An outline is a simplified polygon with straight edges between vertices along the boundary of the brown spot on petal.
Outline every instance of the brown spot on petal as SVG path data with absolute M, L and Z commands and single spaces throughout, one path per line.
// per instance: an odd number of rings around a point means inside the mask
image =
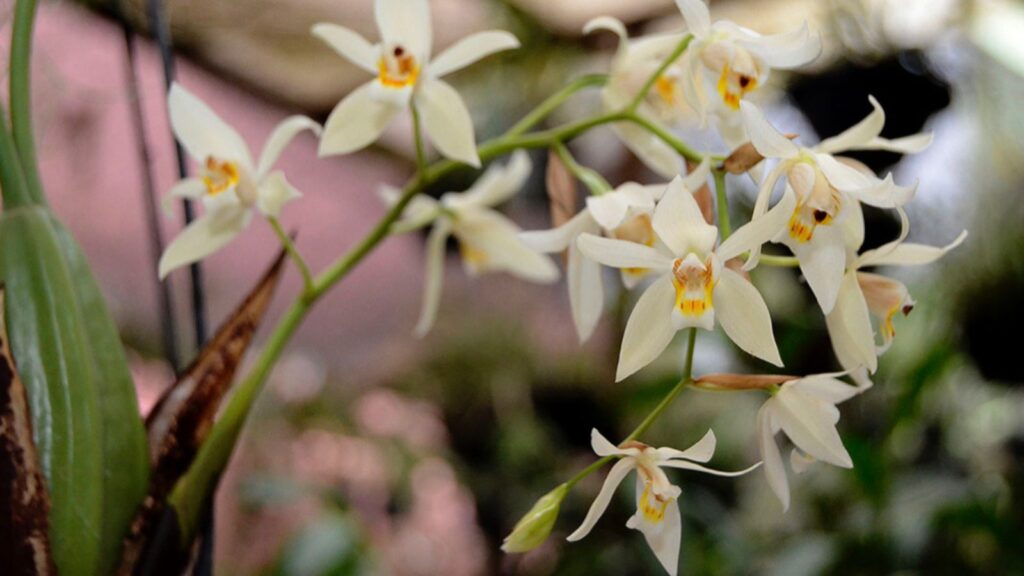
M 32 434 L 32 420 L 25 388 L 17 372 L 12 352 L 8 344 L 3 287 L 0 285 L 0 560 L 3 574 L 19 575 L 55 574 L 56 570 L 52 560 L 48 535 L 49 497 Z

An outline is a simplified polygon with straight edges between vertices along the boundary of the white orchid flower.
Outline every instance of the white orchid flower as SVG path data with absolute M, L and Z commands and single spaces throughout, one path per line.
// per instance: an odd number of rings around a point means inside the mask
M 900 313 L 908 316 L 915 304 L 907 288 L 902 282 L 875 273 L 863 272 L 864 268 L 880 266 L 909 266 L 930 264 L 963 243 L 967 236 L 967 231 L 963 231 L 954 241 L 942 248 L 904 242 L 910 228 L 906 216 L 901 210 L 902 230 L 899 238 L 876 249 L 867 251 L 854 259 L 843 277 L 834 309 L 826 317 L 826 324 L 834 350 L 842 368 L 851 372 L 862 387 L 871 385 L 864 371 L 874 373 L 877 368 L 877 358 L 888 350 L 895 336 L 894 318 Z M 877 319 L 881 340 L 880 344 L 872 327 L 871 316 Z
M 778 366 L 782 364 L 772 331 L 770 314 L 763 299 L 755 287 L 741 275 L 725 267 L 724 263 L 768 240 L 781 220 L 787 219 L 796 201 L 790 193 L 762 219 L 740 228 L 715 250 L 719 230 L 706 222 L 692 193 L 705 183 L 691 176 L 684 181 L 680 176 L 671 182 L 653 214 L 652 227 L 660 242 L 653 246 L 583 234 L 578 238 L 578 246 L 587 257 L 606 265 L 622 269 L 648 269 L 660 275 L 639 299 L 627 323 L 620 353 L 616 380 L 620 381 L 650 363 L 667 347 L 678 330 L 694 327 L 712 330 L 717 319 L 728 336 L 744 351 Z
M 655 205 L 665 191 L 666 185 L 642 185 L 631 182 L 624 184 L 613 191 L 597 196 L 588 196 L 583 210 L 563 225 L 552 230 L 525 232 L 520 237 L 528 246 L 542 253 L 558 253 L 568 249 L 567 270 L 569 296 L 573 318 L 581 343 L 590 339 L 603 311 L 604 295 L 600 264 L 584 256 L 575 242 L 581 234 L 603 234 L 608 237 L 637 243 L 652 247 L 659 241 L 653 229 L 652 220 Z M 635 287 L 650 271 L 644 268 L 630 268 L 621 271 L 624 284 L 629 288 Z M 709 168 L 705 162 L 695 173 L 701 172 L 700 180 L 706 180 Z
M 685 97 L 704 122 L 709 115 L 734 119 L 743 99 L 766 83 L 772 69 L 793 69 L 815 60 L 821 52 L 821 41 L 819 35 L 810 31 L 806 23 L 800 29 L 776 35 L 765 36 L 729 21 L 719 21 L 712 23 L 707 5 L 701 0 L 675 0 L 694 39 L 681 60 L 683 80 L 682 84 Z M 739 145 L 739 136 L 730 134 L 731 130 L 722 130 L 724 139 L 731 145 Z
M 607 508 L 617 488 L 631 471 L 636 471 L 636 495 L 637 511 L 627 522 L 627 527 L 641 531 L 650 547 L 666 571 L 673 576 L 677 574 L 681 535 L 681 519 L 677 500 L 681 493 L 681 489 L 672 484 L 662 468 L 670 468 L 698 471 L 726 477 L 740 476 L 756 468 L 760 463 L 739 472 L 724 472 L 705 467 L 700 464 L 708 462 L 714 454 L 717 439 L 710 429 L 703 438 L 688 449 L 656 448 L 634 441 L 617 448 L 594 428 L 591 435 L 591 445 L 597 456 L 621 456 L 612 468 L 580 527 L 566 538 L 573 543 L 588 535 Z
M 771 126 L 757 107 L 747 102 L 742 102 L 742 113 L 752 144 L 762 156 L 781 160 L 762 183 L 751 218 L 755 221 L 766 212 L 771 195 L 778 181 L 785 177 L 789 188 L 796 192 L 797 203 L 791 215 L 776 231 L 772 240 L 787 245 L 798 258 L 802 272 L 824 313 L 829 314 L 835 305 L 850 249 L 856 250 L 863 240 L 863 220 L 860 203 L 882 208 L 897 208 L 907 203 L 915 194 L 916 184 L 905 187 L 894 184 L 891 173 L 882 180 L 857 163 L 834 155 L 848 150 L 885 150 L 903 153 L 919 152 L 931 143 L 932 134 L 922 134 L 891 140 L 879 137 L 885 122 L 885 112 L 873 97 L 869 98 L 874 111 L 859 123 L 839 135 L 825 140 L 813 148 L 801 148 Z M 755 248 L 747 262 L 747 268 L 756 265 L 761 250 Z
M 472 276 L 494 271 L 503 271 L 533 282 L 548 283 L 557 281 L 559 274 L 557 266 L 549 259 L 526 246 L 519 238 L 520 230 L 512 221 L 490 208 L 510 198 L 519 191 L 530 174 L 531 166 L 528 155 L 521 150 L 516 152 L 507 166 L 494 165 L 467 191 L 460 193 L 447 193 L 438 200 L 424 196 L 418 196 L 407 206 L 402 219 L 394 225 L 398 228 L 409 229 L 434 223 L 427 241 L 424 299 L 420 317 L 414 332 L 419 336 L 427 334 L 433 326 L 439 306 L 443 280 L 445 248 L 448 237 L 454 235 L 459 242 L 464 268 Z M 399 197 L 394 190 L 385 190 L 383 194 L 387 203 L 394 204 Z
M 784 510 L 788 510 L 790 499 L 787 477 L 775 436 L 781 430 L 788 436 L 795 446 L 790 460 L 795 472 L 801 473 L 810 462 L 819 460 L 844 468 L 852 468 L 852 461 L 841 440 L 836 427 L 840 415 L 836 405 L 860 393 L 862 389 L 835 379 L 846 373 L 815 375 L 787 382 L 762 406 L 757 415 L 757 425 L 760 450 L 768 483 L 783 505 Z
M 320 155 L 345 154 L 359 150 L 376 141 L 397 114 L 412 103 L 420 114 L 426 134 L 443 155 L 476 167 L 480 166 L 471 116 L 461 96 L 441 78 L 494 53 L 519 47 L 519 42 L 512 34 L 502 31 L 486 31 L 471 35 L 456 43 L 431 60 L 432 32 L 428 0 L 375 0 L 375 14 L 382 41 L 374 46 L 357 33 L 338 25 L 323 23 L 314 25 L 312 32 L 345 58 L 377 77 L 351 93 L 339 103 L 328 118 L 320 148 Z
M 310 130 L 319 135 L 321 126 L 305 116 L 293 116 L 284 120 L 274 129 L 256 163 L 242 137 L 197 97 L 175 82 L 169 91 L 168 102 L 171 125 L 176 138 L 201 167 L 201 176 L 184 179 L 172 188 L 168 197 L 201 200 L 205 213 L 185 228 L 165 250 L 158 265 L 161 280 L 176 268 L 201 260 L 222 248 L 247 228 L 251 220 L 253 207 L 266 217 L 278 218 L 284 204 L 301 196 L 285 178 L 282 171 L 270 171 L 285 147 L 303 130 Z
M 601 92 L 602 102 L 605 112 L 619 111 L 629 105 L 648 80 L 659 68 L 683 39 L 683 34 L 661 35 L 630 40 L 624 23 L 612 17 L 602 16 L 588 22 L 583 30 L 586 35 L 601 29 L 611 31 L 619 37 L 618 49 L 612 61 L 608 82 Z M 679 155 L 659 138 L 646 129 L 628 122 L 613 124 L 613 129 L 625 145 L 649 168 L 666 179 L 671 178 L 683 172 L 683 165 Z M 686 106 L 679 82 L 681 68 L 674 63 L 656 80 L 651 91 L 638 109 L 638 113 L 655 122 L 666 122 L 679 119 Z

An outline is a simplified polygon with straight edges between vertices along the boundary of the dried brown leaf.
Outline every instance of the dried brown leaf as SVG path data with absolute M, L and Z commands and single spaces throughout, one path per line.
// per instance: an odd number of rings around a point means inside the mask
M 723 162 L 723 167 L 726 172 L 736 175 L 743 174 L 747 172 L 761 162 L 765 158 L 756 149 L 751 142 L 746 142 L 735 149 Z M 788 139 L 792 140 L 796 138 L 797 134 L 785 134 Z
M 17 372 L 12 352 L 9 346 L 6 326 L 4 292 L 0 285 L 0 555 L 4 567 L 3 574 L 17 575 L 56 574 L 51 554 L 48 532 L 50 503 L 48 491 L 40 466 L 32 432 L 32 420 L 25 388 Z
M 165 500 L 177 481 L 188 469 L 211 428 L 222 399 L 230 388 L 236 372 L 269 305 L 284 268 L 285 254 L 283 250 L 261 280 L 201 351 L 197 358 L 159 400 L 146 419 L 152 470 L 149 492 L 133 522 L 123 550 L 120 574 L 130 574 L 140 557 L 164 507 Z
M 711 225 L 715 225 L 715 215 L 714 198 L 709 185 L 706 183 L 698 190 L 694 194 L 696 201 L 706 222 Z M 688 160 L 687 165 L 688 172 L 692 172 L 698 165 Z
M 781 375 L 758 375 L 717 373 L 702 376 L 695 379 L 693 383 L 699 387 L 714 389 L 723 389 L 742 390 L 765 389 L 780 385 L 799 378 L 795 376 Z

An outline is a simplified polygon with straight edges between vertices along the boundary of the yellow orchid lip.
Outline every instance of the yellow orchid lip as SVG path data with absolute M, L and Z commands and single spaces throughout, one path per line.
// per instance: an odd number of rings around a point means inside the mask
M 723 68 L 717 84 L 717 89 L 724 103 L 733 110 L 739 110 L 740 106 L 740 102 L 745 95 L 757 89 L 759 84 L 757 78 L 746 74 L 733 74 L 730 67 L 727 63 Z
M 420 67 L 415 57 L 399 44 L 387 52 L 378 60 L 378 79 L 383 86 L 395 89 L 402 89 L 416 84 L 420 71 Z
M 204 173 L 202 179 L 207 189 L 208 195 L 214 196 L 234 186 L 239 182 L 240 176 L 237 164 L 234 162 L 220 160 L 212 156 L 206 158 Z
M 676 291 L 675 306 L 684 316 L 695 317 L 701 316 L 713 308 L 714 273 L 710 262 L 702 264 L 689 257 L 685 259 L 677 259 L 672 265 L 672 280 Z
M 640 509 L 645 519 L 650 523 L 657 524 L 664 520 L 667 507 L 672 499 L 651 493 L 651 484 L 645 481 L 645 486 L 640 499 Z

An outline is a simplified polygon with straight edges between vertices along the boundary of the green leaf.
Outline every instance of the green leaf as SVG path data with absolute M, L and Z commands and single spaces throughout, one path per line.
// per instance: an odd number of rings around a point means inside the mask
M 51 224 L 74 281 L 73 285 L 89 352 L 97 373 L 97 394 L 103 426 L 103 524 L 99 573 L 108 574 L 113 571 L 120 557 L 121 546 L 133 517 L 145 497 L 149 478 L 149 465 L 145 430 L 140 416 L 136 391 L 118 331 L 87 262 L 73 237 L 56 218 L 51 216 Z
M 103 434 L 100 408 L 97 398 L 97 374 L 91 360 L 70 269 L 65 263 L 46 210 L 38 207 L 24 207 L 5 212 L 0 220 L 0 277 L 6 286 L 6 316 L 13 354 L 26 389 L 31 410 L 33 431 L 41 465 L 51 495 L 50 532 L 54 561 L 63 576 L 96 574 L 103 528 Z

